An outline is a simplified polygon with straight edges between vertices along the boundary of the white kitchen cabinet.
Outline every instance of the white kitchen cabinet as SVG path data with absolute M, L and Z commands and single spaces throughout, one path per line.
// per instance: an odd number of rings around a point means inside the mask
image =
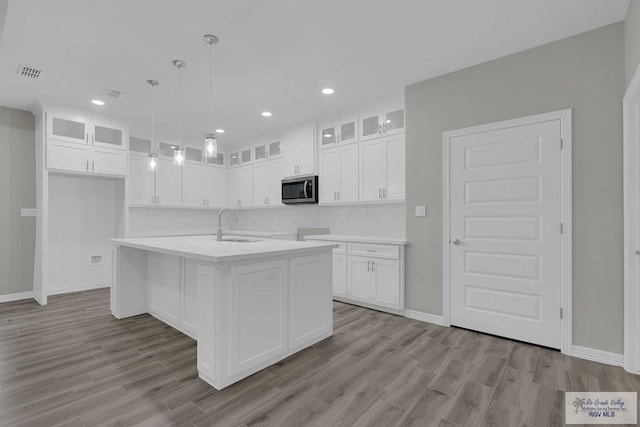
M 56 113 L 48 112 L 47 115 L 47 138 L 53 138 L 59 141 L 81 144 L 89 144 L 89 124 L 87 120 L 77 115 L 73 114 Z
M 52 170 L 55 170 L 114 176 L 126 176 L 128 167 L 126 152 L 96 147 L 91 147 L 50 139 L 47 142 L 47 167 Z
M 181 290 L 182 277 L 181 276 L 181 258 L 176 256 L 167 255 L 155 252 L 148 252 L 147 274 L 148 286 L 148 307 L 149 313 L 172 326 L 178 328 L 180 327 L 180 312 Z
M 90 123 L 91 135 L 91 145 L 107 148 L 123 150 L 127 149 L 126 131 L 121 127 L 116 124 L 107 122 L 99 122 L 93 121 Z
M 253 189 L 253 206 L 272 206 L 281 204 L 281 190 L 282 168 L 282 160 L 271 160 L 266 162 L 258 163 L 254 164 Z
M 285 177 L 308 175 L 314 175 L 316 170 L 315 165 L 315 155 L 316 151 L 315 140 L 315 127 L 310 126 L 288 132 L 283 137 L 283 172 Z
M 131 152 L 129 155 L 129 170 L 128 181 L 129 187 L 128 196 L 130 205 L 141 205 L 150 206 L 155 205 L 155 188 L 156 172 L 148 170 L 148 155 Z
M 47 142 L 47 165 L 48 169 L 53 169 L 58 170 L 89 173 L 89 163 L 90 153 L 85 146 L 73 143 L 49 139 Z
M 127 176 L 128 172 L 128 157 L 126 152 L 124 151 L 98 147 L 92 147 L 90 151 L 91 165 L 91 173 L 96 174 L 114 176 Z
M 405 142 L 404 133 L 360 143 L 360 168 L 359 172 L 360 189 L 359 193 L 360 201 L 393 200 L 405 200 Z
M 161 158 L 159 158 L 156 174 L 156 205 L 165 206 L 180 207 L 182 200 L 182 167 L 174 165 L 172 160 Z
M 341 297 L 347 297 L 347 257 L 346 253 L 336 253 L 334 248 L 333 259 L 333 295 Z
M 51 112 L 47 114 L 47 138 L 55 139 L 60 141 L 106 148 L 125 150 L 127 149 L 127 133 L 125 127 L 115 123 L 101 120 L 89 119 L 80 115 L 61 112 Z
M 206 165 L 206 203 L 207 207 L 219 208 L 226 207 L 228 202 L 227 194 L 228 188 L 227 169 L 213 164 Z
M 253 165 L 243 165 L 229 169 L 229 201 L 228 205 L 232 207 L 245 207 L 252 206 L 253 202 Z
M 405 254 L 405 242 L 399 241 L 387 244 L 367 242 L 365 238 L 358 236 L 341 236 L 322 235 L 307 237 L 307 240 L 335 243 L 340 246 L 333 250 L 333 297 L 337 300 L 396 313 L 404 309 L 404 293 L 405 281 L 404 276 Z
M 319 126 L 319 137 L 318 137 L 320 149 L 330 148 L 340 144 L 347 144 L 357 142 L 359 137 L 358 130 L 358 119 L 356 115 L 344 118 L 325 122 Z
M 373 109 L 359 114 L 359 140 L 360 142 L 385 136 L 389 136 L 405 132 L 405 120 L 404 107 L 400 103 L 383 108 Z
M 320 187 L 319 202 L 323 204 L 352 203 L 358 201 L 358 182 L 359 178 L 358 171 L 358 159 L 359 153 L 358 144 L 351 144 L 343 146 L 337 146 L 331 149 L 320 150 L 320 172 L 319 176 L 320 182 Z
M 201 163 L 199 164 L 195 163 L 193 164 L 186 162 L 183 167 L 182 184 L 182 207 L 206 207 L 206 185 L 205 166 Z

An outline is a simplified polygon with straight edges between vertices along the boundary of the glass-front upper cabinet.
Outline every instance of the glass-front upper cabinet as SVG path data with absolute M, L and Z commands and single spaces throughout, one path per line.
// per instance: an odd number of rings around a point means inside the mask
M 362 141 L 404 132 L 405 126 L 404 107 L 401 105 L 395 105 L 365 112 L 360 115 L 359 126 L 360 124 L 360 135 L 359 140 Z
M 125 131 L 120 127 L 105 123 L 93 122 L 92 127 L 91 143 L 97 146 L 101 146 L 106 148 L 119 149 L 127 149 L 126 144 Z
M 235 166 L 240 164 L 241 163 L 240 154 L 239 152 L 232 152 L 230 155 L 230 166 Z
M 138 153 L 151 154 L 151 140 L 132 136 L 129 139 L 129 151 Z
M 241 151 L 241 162 L 242 164 L 249 163 L 252 161 L 252 150 L 253 149 L 249 148 Z
M 62 114 L 48 113 L 47 116 L 47 137 L 62 141 L 75 143 L 86 144 L 89 142 L 89 126 L 87 122 L 75 116 Z
M 223 166 L 224 164 L 224 154 L 222 153 L 218 153 L 216 157 L 207 157 L 207 164 L 212 165 Z
M 282 144 L 280 140 L 276 140 L 278 141 L 273 141 L 269 143 L 268 144 L 268 154 L 269 158 L 273 158 L 282 156 L 283 152 L 282 151 Z
M 358 120 L 355 116 L 332 121 L 319 126 L 319 134 L 320 148 L 325 148 L 332 147 L 338 144 L 347 144 L 358 141 L 358 134 L 357 130 Z
M 168 158 L 173 159 L 175 148 L 176 146 L 173 144 L 164 142 L 160 142 L 158 146 L 158 157 Z
M 185 161 L 191 163 L 203 164 L 203 150 L 199 148 L 189 147 L 185 147 Z
M 262 145 L 255 146 L 254 149 L 254 158 L 256 162 L 263 161 L 261 160 L 266 160 L 268 157 L 267 145 L 265 144 L 260 144 Z

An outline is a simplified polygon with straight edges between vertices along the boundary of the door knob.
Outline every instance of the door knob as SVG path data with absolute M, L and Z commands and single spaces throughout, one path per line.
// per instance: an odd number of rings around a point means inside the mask
M 453 239 L 452 241 L 453 245 L 460 245 L 461 243 L 462 242 L 458 239 Z

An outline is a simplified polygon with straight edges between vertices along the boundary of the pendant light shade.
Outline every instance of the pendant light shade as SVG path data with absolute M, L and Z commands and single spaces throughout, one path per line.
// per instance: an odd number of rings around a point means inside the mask
M 157 170 L 158 166 L 158 161 L 157 154 L 155 151 L 156 144 L 155 137 L 155 87 L 159 85 L 159 82 L 155 80 L 147 80 L 147 82 L 151 87 L 152 97 L 151 120 L 151 131 L 150 152 L 148 156 L 148 171 L 153 172 Z
M 185 152 L 182 146 L 181 139 L 181 132 L 182 128 L 181 115 L 182 111 L 181 106 L 181 69 L 186 66 L 186 62 L 179 60 L 173 60 L 172 62 L 174 66 L 178 69 L 178 145 L 174 147 L 174 154 L 173 158 L 175 166 L 181 166 L 184 164 L 185 156 Z
M 203 40 L 208 44 L 210 49 L 209 56 L 210 73 L 209 74 L 209 116 L 210 120 L 209 125 L 209 130 L 205 137 L 205 153 L 208 158 L 215 158 L 218 154 L 218 143 L 215 135 L 213 113 L 213 45 L 218 43 L 220 39 L 216 36 L 211 34 L 207 34 L 203 36 Z

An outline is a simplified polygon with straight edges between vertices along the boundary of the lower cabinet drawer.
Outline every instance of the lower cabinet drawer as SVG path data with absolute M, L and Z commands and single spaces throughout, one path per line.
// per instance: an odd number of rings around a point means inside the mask
M 359 243 L 348 243 L 348 251 L 349 255 L 365 256 L 392 259 L 400 259 L 400 250 L 398 246 L 394 245 Z

